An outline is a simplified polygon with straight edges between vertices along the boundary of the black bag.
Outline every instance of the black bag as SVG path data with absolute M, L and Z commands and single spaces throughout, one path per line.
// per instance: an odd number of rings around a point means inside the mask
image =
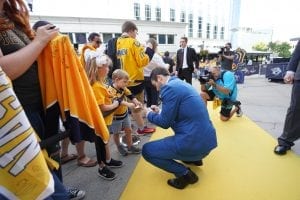
M 118 38 L 117 37 L 113 37 L 115 38 L 111 38 L 108 42 L 107 45 L 106 54 L 109 56 L 112 61 L 112 67 L 111 67 L 109 72 L 108 75 L 109 78 L 112 78 L 112 74 L 114 70 L 119 69 L 120 69 L 121 65 L 120 67 L 120 62 L 118 58 L 117 57 L 117 42 Z

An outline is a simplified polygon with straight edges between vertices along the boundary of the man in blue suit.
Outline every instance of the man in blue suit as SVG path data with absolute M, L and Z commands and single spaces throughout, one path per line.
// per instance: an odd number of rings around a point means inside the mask
M 152 106 L 147 112 L 147 117 L 149 121 L 165 129 L 172 127 L 175 134 L 171 136 L 158 140 L 149 142 L 143 146 L 142 153 L 145 160 L 158 167 L 166 171 L 174 174 L 176 178 L 167 180 L 169 185 L 178 189 L 183 189 L 189 184 L 195 184 L 198 180 L 197 175 L 190 169 L 176 160 L 180 160 L 188 164 L 192 164 L 198 166 L 202 165 L 202 159 L 208 155 L 212 149 L 213 149 L 217 146 L 217 142 L 215 129 L 209 118 L 208 112 L 204 103 L 195 88 L 189 84 L 182 81 L 176 77 L 170 77 L 168 70 L 164 68 L 158 67 L 153 70 L 150 77 L 152 83 L 160 93 L 162 102 L 162 107 L 161 111 L 158 106 Z

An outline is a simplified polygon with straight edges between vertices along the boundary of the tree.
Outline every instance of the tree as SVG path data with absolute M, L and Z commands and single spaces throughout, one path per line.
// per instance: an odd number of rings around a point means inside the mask
M 269 48 L 268 45 L 262 42 L 260 42 L 258 43 L 251 48 L 257 51 L 261 51 L 266 52 L 268 49 Z
M 288 58 L 292 55 L 291 54 L 290 50 L 292 47 L 289 43 L 285 42 L 271 42 L 268 44 L 266 44 L 262 42 L 261 42 L 259 43 L 258 43 L 252 47 L 254 50 L 261 51 L 268 51 L 268 50 L 274 53 L 278 54 L 279 57 Z
M 280 43 L 278 42 L 275 43 L 271 42 L 270 42 L 268 46 L 269 46 L 269 49 L 273 52 L 277 53 L 279 57 L 288 58 L 292 55 L 291 54 L 290 50 L 292 47 L 289 43 L 285 42 Z

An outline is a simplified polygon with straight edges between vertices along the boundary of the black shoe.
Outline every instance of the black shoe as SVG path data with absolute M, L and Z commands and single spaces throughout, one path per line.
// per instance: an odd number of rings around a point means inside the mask
M 105 166 L 101 169 L 102 170 L 98 169 L 98 176 L 99 176 L 106 180 L 112 180 L 116 178 L 116 174 L 109 169 L 109 168 Z
M 77 188 L 72 187 L 68 187 L 66 188 L 69 198 L 69 199 L 74 200 L 80 200 L 84 198 L 85 196 L 85 191 L 77 189 Z
M 169 179 L 167 182 L 169 185 L 175 188 L 179 189 L 183 189 L 189 184 L 193 184 L 197 182 L 198 181 L 198 177 L 194 172 L 189 169 L 188 173 L 187 174 L 180 177 L 175 178 L 173 179 Z
M 105 162 L 106 166 L 110 167 L 111 168 L 119 168 L 123 166 L 123 162 L 121 161 L 115 160 L 111 158 L 110 162 L 109 163 Z
M 274 148 L 274 153 L 278 155 L 285 155 L 287 151 L 291 149 L 292 148 L 288 146 L 278 145 Z
M 202 160 L 199 160 L 195 161 L 181 161 L 187 164 L 195 165 L 198 166 L 202 166 L 203 164 Z

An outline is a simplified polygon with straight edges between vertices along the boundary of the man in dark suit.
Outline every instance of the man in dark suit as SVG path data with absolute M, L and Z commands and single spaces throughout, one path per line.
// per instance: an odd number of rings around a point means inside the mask
M 181 80 L 185 80 L 189 83 L 192 84 L 192 74 L 194 71 L 194 65 L 197 69 L 199 64 L 198 58 L 194 49 L 189 47 L 187 47 L 187 41 L 188 41 L 187 37 L 181 37 L 180 42 L 180 46 L 181 48 L 177 51 L 176 60 L 176 67 L 177 75 Z
M 300 117 L 300 40 L 298 42 L 291 58 L 287 67 L 287 71 L 284 77 L 284 82 L 290 84 L 294 83 L 292 88 L 290 105 L 287 111 L 284 127 L 282 135 L 278 139 L 278 145 L 275 147 L 274 152 L 279 155 L 283 155 L 294 145 L 294 141 L 300 138 L 300 125 L 299 121 Z

